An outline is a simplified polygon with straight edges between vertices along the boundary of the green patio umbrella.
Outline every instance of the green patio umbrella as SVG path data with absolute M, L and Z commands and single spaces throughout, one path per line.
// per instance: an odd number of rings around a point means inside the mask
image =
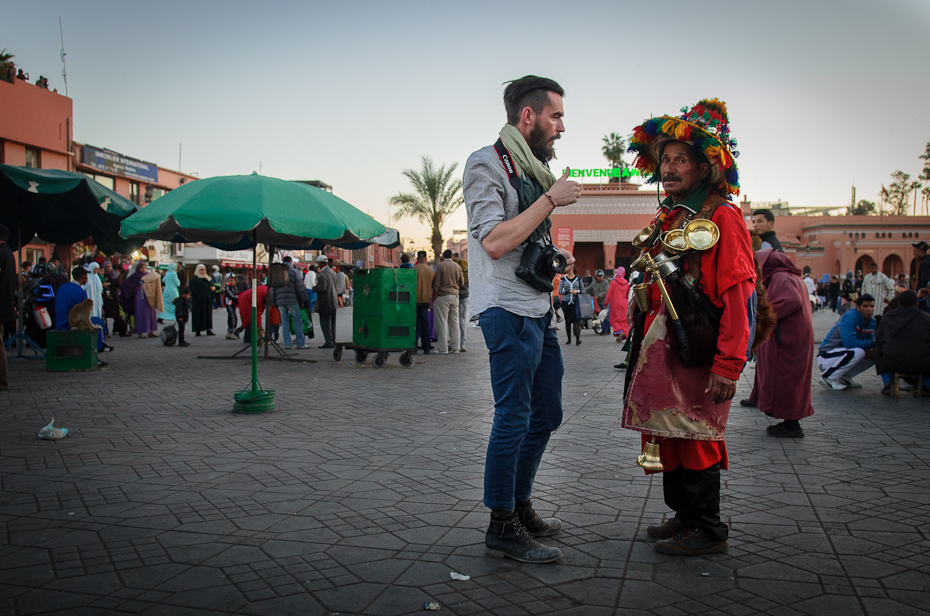
M 22 263 L 22 246 L 29 243 L 35 236 L 54 244 L 71 244 L 92 238 L 96 246 L 106 253 L 129 253 L 143 245 L 140 240 L 128 240 L 120 236 L 119 229 L 120 221 L 139 209 L 138 205 L 110 190 L 83 174 L 60 170 L 38 169 L 0 164 L 0 222 L 10 230 L 9 247 L 20 251 L 19 262 Z M 5 348 L 17 348 L 17 358 L 45 359 L 45 352 L 23 332 L 23 309 L 20 295 L 16 333 L 6 342 Z M 33 350 L 33 356 L 23 353 L 26 348 Z
M 252 174 L 248 176 L 223 176 L 194 181 L 172 191 L 122 222 L 121 234 L 128 239 L 156 239 L 174 242 L 203 242 L 222 249 L 233 250 L 253 247 L 252 323 L 257 324 L 257 284 L 254 247 L 259 243 L 291 249 L 309 248 L 316 239 L 336 246 L 368 241 L 387 232 L 385 227 L 366 214 L 328 192 L 309 185 Z M 274 408 L 274 392 L 262 389 L 257 377 L 257 326 L 251 328 L 252 376 L 250 389 L 235 393 L 234 412 L 263 412 Z
M 29 168 L 0 164 L 0 221 L 10 229 L 10 248 L 16 250 L 21 244 L 28 244 L 36 235 L 45 241 L 56 244 L 72 244 L 92 237 L 96 246 L 106 253 L 131 253 L 143 244 L 138 240 L 128 240 L 120 235 L 120 221 L 138 210 L 139 206 L 81 173 L 58 170 Z

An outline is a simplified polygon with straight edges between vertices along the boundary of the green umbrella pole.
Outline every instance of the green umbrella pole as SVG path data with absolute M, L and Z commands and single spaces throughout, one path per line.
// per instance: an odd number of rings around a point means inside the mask
M 233 412 L 241 413 L 260 413 L 275 410 L 274 398 L 275 392 L 261 389 L 258 381 L 257 368 L 258 359 L 257 342 L 258 319 L 257 314 L 257 276 L 255 240 L 255 233 L 253 230 L 253 264 L 251 322 L 251 390 L 236 392 Z

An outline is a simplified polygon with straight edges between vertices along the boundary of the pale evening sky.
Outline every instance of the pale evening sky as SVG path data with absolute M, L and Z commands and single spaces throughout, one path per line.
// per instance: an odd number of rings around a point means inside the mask
M 420 167 L 420 156 L 429 155 L 439 164 L 459 163 L 459 174 L 470 152 L 494 142 L 504 119 L 502 82 L 531 73 L 556 79 L 565 89 L 565 131 L 553 169 L 606 167 L 600 150 L 605 133 L 627 134 L 649 115 L 674 114 L 702 98 L 717 97 L 728 103 L 732 135 L 739 141 L 742 192 L 754 201 L 788 200 L 792 206 L 847 206 L 854 183 L 858 198 L 873 200 L 896 168 L 917 176 L 930 134 L 930 2 L 919 0 L 631 2 L 326 2 L 136 2 L 31 0 L 4 4 L 0 43 L 35 80 L 42 73 L 62 93 L 59 16 L 63 19 L 69 93 L 74 102 L 75 139 L 176 170 L 179 143 L 183 143 L 182 171 L 208 176 L 261 173 L 285 179 L 320 179 L 334 186 L 334 193 L 386 224 L 388 197 L 411 187 L 400 171 Z M 425 247 L 429 231 L 414 220 L 393 220 L 403 235 Z M 444 237 L 465 226 L 464 206 L 444 229 Z

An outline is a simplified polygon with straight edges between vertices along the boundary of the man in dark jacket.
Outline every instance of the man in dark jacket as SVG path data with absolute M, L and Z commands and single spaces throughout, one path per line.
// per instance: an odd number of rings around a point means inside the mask
M 14 309 L 16 282 L 16 266 L 13 254 L 7 243 L 9 236 L 9 229 L 4 225 L 0 224 L 0 344 L 3 340 L 5 324 L 16 322 L 16 314 Z M 5 350 L 0 350 L 0 390 L 8 390 L 10 386 L 8 380 L 8 366 Z
M 894 374 L 921 375 L 924 382 L 923 397 L 930 397 L 930 315 L 917 309 L 917 294 L 909 290 L 900 294 L 897 299 L 899 307 L 887 312 L 876 330 L 873 351 L 876 368 L 884 383 L 881 394 L 890 395 Z
M 287 268 L 288 284 L 283 287 L 272 288 L 272 305 L 277 306 L 281 314 L 284 348 L 291 349 L 292 345 L 290 326 L 292 320 L 296 329 L 297 349 L 306 349 L 305 339 L 303 332 L 303 322 L 300 307 L 308 303 L 306 292 L 303 281 L 303 277 L 293 266 L 291 257 L 287 256 L 283 258 L 283 263 Z
M 930 283 L 930 254 L 927 253 L 930 251 L 930 245 L 925 241 L 921 241 L 912 245 L 914 256 L 918 263 L 917 274 L 917 282 L 916 291 L 927 288 Z
M 320 326 L 325 342 L 318 348 L 335 348 L 336 310 L 338 306 L 336 287 L 338 281 L 336 275 L 328 265 L 328 258 L 324 255 L 320 255 L 317 260 L 319 265 L 322 269 L 318 272 L 316 285 L 312 290 L 318 295 L 314 308 L 319 315 L 320 321 Z

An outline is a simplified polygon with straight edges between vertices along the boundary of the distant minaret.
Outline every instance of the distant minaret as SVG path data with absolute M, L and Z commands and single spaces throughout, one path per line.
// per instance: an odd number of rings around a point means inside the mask
M 853 183 L 851 190 L 851 200 L 852 198 L 851 205 L 853 207 L 855 207 L 856 203 L 856 189 L 854 184 Z

